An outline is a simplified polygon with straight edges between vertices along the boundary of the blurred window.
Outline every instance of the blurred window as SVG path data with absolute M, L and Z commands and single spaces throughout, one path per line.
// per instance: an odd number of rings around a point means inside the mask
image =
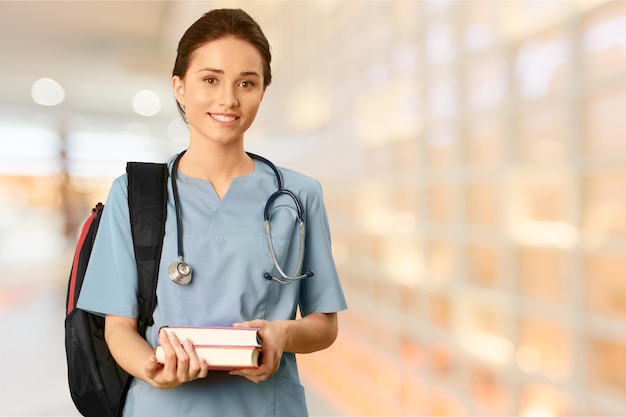
M 581 42 L 585 68 L 590 79 L 597 80 L 622 73 L 626 70 L 626 2 L 611 2 L 590 13 L 584 21 L 583 33 Z
M 434 293 L 429 297 L 430 301 L 429 305 L 430 309 L 429 319 L 434 325 L 444 329 L 451 329 L 452 311 L 449 296 L 442 294 Z
M 457 114 L 459 105 L 458 100 L 458 90 L 456 77 L 448 71 L 444 71 L 439 73 L 434 73 L 432 77 L 427 82 L 425 94 L 427 116 L 430 120 L 447 119 L 453 117 Z
M 45 176 L 54 175 L 62 171 L 62 142 L 58 134 L 51 130 L 42 127 L 14 124 L 7 121 L 5 125 L 0 122 L 0 175 L 23 176 Z
M 467 51 L 474 53 L 478 53 L 483 52 L 491 48 L 499 41 L 498 34 L 499 17 L 502 12 L 502 8 L 500 4 L 491 2 L 487 8 L 484 3 L 477 1 L 473 1 L 464 3 L 465 12 L 464 16 L 463 35 L 464 45 Z
M 577 399 L 571 394 L 566 391 L 548 383 L 534 382 L 528 384 L 521 389 L 519 404 L 519 409 L 516 415 L 523 416 L 567 416 L 579 414 L 575 405 Z
M 542 318 L 534 317 L 524 314 L 520 320 L 519 327 L 519 340 L 518 349 L 529 349 L 536 352 L 538 356 L 537 359 L 536 370 L 552 380 L 564 382 L 572 375 L 574 363 L 572 355 L 572 348 L 570 345 L 570 335 L 565 326 L 557 321 L 548 321 L 548 318 Z
M 474 363 L 469 366 L 470 392 L 472 397 L 480 408 L 487 411 L 492 415 L 508 415 L 513 403 L 512 391 L 505 379 L 501 377 L 498 373 L 486 366 Z
M 466 291 L 461 298 L 457 299 L 455 303 L 454 328 L 459 342 L 459 346 L 471 362 L 489 365 L 496 369 L 503 369 L 513 360 L 513 345 L 510 339 L 510 316 L 504 311 L 502 301 L 495 296 L 482 294 L 477 291 Z
M 533 105 L 518 115 L 518 130 L 516 157 L 520 162 L 550 164 L 560 163 L 566 160 L 566 138 L 568 133 L 567 128 L 571 121 L 567 119 L 566 107 L 561 105 L 557 106 L 552 103 L 543 103 L 539 105 Z
M 70 133 L 67 140 L 68 146 L 68 171 L 72 176 L 83 177 L 115 177 L 124 173 L 127 160 L 128 161 L 163 162 L 169 155 L 158 147 L 158 141 L 147 136 L 127 134 L 101 133 L 82 131 Z
M 619 256 L 604 255 L 595 253 L 588 253 L 585 257 L 585 274 L 586 280 L 585 291 L 587 308 L 589 313 L 609 317 L 619 321 L 623 324 L 626 324 L 626 279 L 624 279 L 624 271 L 626 271 L 626 259 Z
M 585 102 L 584 113 L 585 125 L 584 148 L 585 154 L 592 157 L 615 158 L 623 158 L 626 153 L 626 140 L 624 140 L 624 132 L 626 132 L 626 117 L 624 117 L 624 110 L 626 107 L 626 88 L 622 87 L 618 88 L 613 88 L 604 92 L 592 95 Z
M 519 286 L 522 295 L 538 300 L 552 303 L 563 304 L 568 300 L 568 293 L 565 280 L 566 278 L 566 260 L 564 251 L 560 249 L 520 246 L 517 251 L 517 260 L 519 279 Z
M 446 284 L 453 276 L 457 270 L 458 260 L 456 254 L 456 247 L 448 241 L 442 241 L 440 242 L 431 242 L 428 246 L 426 258 L 428 272 L 427 281 L 428 288 L 438 288 Z
M 626 195 L 625 191 L 626 177 L 626 169 L 615 169 L 584 176 L 582 181 L 583 201 L 583 232 L 594 235 L 601 239 L 605 239 L 609 237 L 626 237 Z
M 468 98 L 468 102 L 470 110 L 480 110 L 489 109 L 502 104 L 504 98 L 507 91 L 507 70 L 505 61 L 498 54 L 491 54 L 478 56 L 472 59 L 466 70 Z
M 501 162 L 506 139 L 502 125 L 498 120 L 498 113 L 486 114 L 475 115 L 471 117 L 465 130 L 465 147 L 466 163 L 476 165 L 494 165 Z
M 555 31 L 549 31 L 540 35 L 533 36 L 524 40 L 517 51 L 515 61 L 515 87 L 517 92 L 523 99 L 532 100 L 543 98 L 554 92 L 562 92 L 569 86 L 570 78 L 569 65 L 572 51 L 567 36 L 563 33 Z
M 474 284 L 491 288 L 497 288 L 499 284 L 502 275 L 501 262 L 499 258 L 499 250 L 496 246 L 488 245 L 473 244 L 467 247 L 468 275 L 470 280 Z
M 565 207 L 567 188 L 566 186 L 567 182 L 565 177 L 558 171 L 551 172 L 549 171 L 542 172 L 537 169 L 525 176 L 520 176 L 513 191 L 517 197 L 511 210 L 515 215 L 512 222 L 521 221 L 556 222 L 567 220 L 566 215 Z
M 426 28 L 425 39 L 425 45 L 426 57 L 429 63 L 432 65 L 444 64 L 453 60 L 457 52 L 457 45 L 453 31 L 453 27 L 446 20 L 432 20 Z
M 423 133 L 424 141 L 426 145 L 426 153 L 428 160 L 428 164 L 430 168 L 454 168 L 458 163 L 458 155 L 460 151 L 459 136 L 454 123 L 436 123 L 428 126 Z
M 468 184 L 466 187 L 466 220 L 468 224 L 474 226 L 495 227 L 501 224 L 500 217 L 500 206 L 501 198 L 498 184 L 492 183 L 486 183 L 484 184 Z
M 587 357 L 588 359 L 587 371 L 591 388 L 597 392 L 609 393 L 609 395 L 615 398 L 621 398 L 626 390 L 626 373 L 623 365 L 626 364 L 626 343 L 594 337 L 588 337 L 587 342 L 588 353 Z
M 427 199 L 429 218 L 430 221 L 436 223 L 450 223 L 453 221 L 454 213 L 454 199 L 456 190 L 450 186 L 440 185 L 431 187 L 425 194 Z

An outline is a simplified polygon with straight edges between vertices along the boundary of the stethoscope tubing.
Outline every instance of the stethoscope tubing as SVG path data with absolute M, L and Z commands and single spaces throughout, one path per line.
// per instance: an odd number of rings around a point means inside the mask
M 284 188 L 282 176 L 277 167 L 268 159 L 252 153 L 246 152 L 251 158 L 256 159 L 270 167 L 275 175 L 277 183 L 277 190 L 267 199 L 263 213 L 266 233 L 268 240 L 268 244 L 273 263 L 281 278 L 277 278 L 267 272 L 263 274 L 264 278 L 285 285 L 304 278 L 311 277 L 315 274 L 311 270 L 299 275 L 304 259 L 305 233 L 305 227 L 303 211 L 301 203 L 293 192 Z M 287 275 L 281 267 L 275 253 L 271 236 L 270 217 L 271 208 L 274 202 L 280 195 L 287 195 L 293 200 L 299 229 L 299 254 L 296 268 L 292 276 Z M 178 154 L 173 163 L 171 177 L 176 219 L 177 237 L 178 261 L 171 264 L 168 270 L 168 274 L 173 282 L 180 285 L 187 285 L 191 280 L 191 267 L 184 262 L 183 239 L 183 229 L 177 180 L 178 163 L 187 150 L 184 150 Z
M 183 236 L 183 231 L 182 218 L 180 210 L 181 205 L 179 200 L 179 196 L 177 184 L 177 176 L 178 164 L 183 155 L 185 154 L 186 150 L 181 151 L 174 161 L 172 169 L 171 179 L 176 219 L 177 233 L 177 238 L 178 254 L 179 260 L 181 263 L 184 256 L 182 236 Z

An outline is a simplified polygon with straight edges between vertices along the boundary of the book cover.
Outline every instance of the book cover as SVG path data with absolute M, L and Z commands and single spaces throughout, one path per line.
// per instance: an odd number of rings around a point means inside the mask
M 190 340 L 193 345 L 216 346 L 227 346 L 231 347 L 235 346 L 256 347 L 261 347 L 261 341 L 258 335 L 258 328 L 232 327 L 198 326 L 164 326 L 166 331 L 175 333 L 182 343 L 185 339 Z
M 226 346 L 218 346 L 196 345 L 194 348 L 196 353 L 199 358 L 204 358 L 208 363 L 210 369 L 217 370 L 231 370 L 257 367 L 261 364 L 262 353 L 260 348 L 256 347 Z M 164 363 L 165 359 L 164 350 L 159 344 L 155 349 L 155 354 L 156 358 L 159 363 Z

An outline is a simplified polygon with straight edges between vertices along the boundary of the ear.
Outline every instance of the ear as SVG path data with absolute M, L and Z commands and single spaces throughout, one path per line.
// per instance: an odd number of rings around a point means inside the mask
M 174 95 L 176 99 L 181 106 L 185 106 L 185 90 L 184 81 L 178 76 L 173 76 L 172 79 L 172 86 Z

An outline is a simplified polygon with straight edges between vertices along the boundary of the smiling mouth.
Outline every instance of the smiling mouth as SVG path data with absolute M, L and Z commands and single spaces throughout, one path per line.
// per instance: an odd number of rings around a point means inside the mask
M 226 122 L 226 123 L 235 121 L 239 117 L 232 116 L 228 116 L 217 114 L 210 114 L 211 117 L 216 120 L 222 122 Z

